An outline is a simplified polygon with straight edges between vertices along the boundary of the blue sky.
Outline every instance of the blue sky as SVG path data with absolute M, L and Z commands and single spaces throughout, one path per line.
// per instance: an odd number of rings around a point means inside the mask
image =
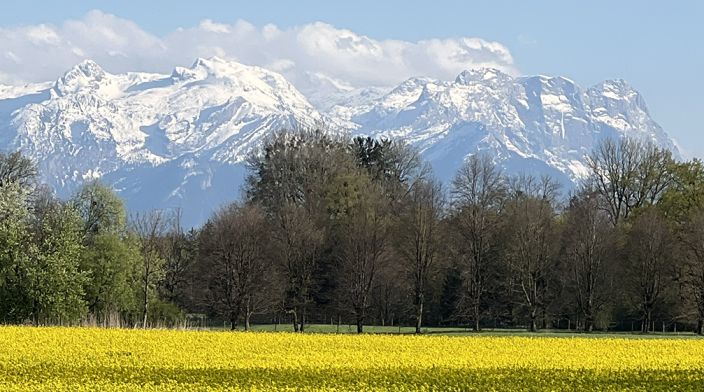
M 704 1 L 479 1 L 475 2 L 443 1 L 430 2 L 361 0 L 352 2 L 316 1 L 193 1 L 183 2 L 156 0 L 128 1 L 49 1 L 26 0 L 0 4 L 0 29 L 8 31 L 41 24 L 60 26 L 68 20 L 83 20 L 89 11 L 94 10 L 134 23 L 142 30 L 157 37 L 167 36 L 180 28 L 190 28 L 201 25 L 204 20 L 231 25 L 242 19 L 259 28 L 272 23 L 282 30 L 292 29 L 318 21 L 376 40 L 399 40 L 412 42 L 437 38 L 475 37 L 500 44 L 510 52 L 512 64 L 505 64 L 521 74 L 565 75 L 584 87 L 609 78 L 624 78 L 643 93 L 653 116 L 679 143 L 686 151 L 696 156 L 704 157 L 704 127 L 699 116 L 704 113 L 704 44 Z M 152 62 L 142 59 L 135 66 L 152 67 Z M 114 68 L 127 65 L 115 62 Z

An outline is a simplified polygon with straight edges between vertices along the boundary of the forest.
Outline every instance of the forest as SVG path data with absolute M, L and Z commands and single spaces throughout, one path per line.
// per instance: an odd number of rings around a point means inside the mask
M 670 152 L 636 139 L 604 140 L 588 157 L 589 172 L 575 189 L 564 189 L 551 178 L 528 173 L 506 176 L 490 156 L 472 155 L 462 165 L 450 183 L 440 184 L 417 150 L 393 139 L 350 138 L 315 129 L 277 132 L 247 159 L 248 172 L 244 189 L 232 188 L 233 203 L 218 208 L 201 228 L 183 228 L 177 207 L 130 213 L 114 190 L 98 181 L 87 182 L 67 201 L 41 182 L 36 163 L 17 152 L 0 154 L 0 323 L 11 324 L 147 327 L 212 326 L 248 330 L 255 323 L 288 324 L 302 333 L 310 323 L 354 325 L 361 334 L 365 325 L 412 325 L 419 334 L 427 326 L 460 326 L 477 331 L 490 328 L 559 329 L 639 331 L 643 333 L 689 330 L 704 335 L 704 166 L 700 160 L 676 161 Z

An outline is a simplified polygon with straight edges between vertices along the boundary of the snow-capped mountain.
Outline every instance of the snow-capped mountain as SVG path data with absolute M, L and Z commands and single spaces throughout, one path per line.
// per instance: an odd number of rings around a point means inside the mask
M 216 58 L 196 60 L 190 68 L 175 68 L 170 75 L 142 73 L 109 74 L 93 61 L 83 61 L 52 84 L 25 86 L 22 94 L 17 88 L 1 90 L 0 103 L 0 150 L 20 149 L 38 161 L 44 177 L 65 197 L 85 180 L 102 177 L 122 193 L 131 208 L 137 210 L 168 206 L 184 206 L 184 221 L 192 224 L 201 223 L 212 209 L 238 196 L 244 175 L 243 162 L 248 154 L 271 130 L 320 123 L 323 117 L 293 86 L 277 73 Z
M 68 196 L 84 181 L 99 177 L 116 188 L 134 211 L 154 208 L 183 207 L 185 225 L 200 225 L 216 207 L 237 197 L 245 174 L 244 162 L 247 154 L 274 130 L 325 123 L 356 134 L 401 138 L 421 149 L 441 180 L 449 180 L 467 155 L 482 152 L 492 155 L 509 173 L 522 171 L 551 175 L 568 184 L 586 175 L 585 157 L 601 138 L 623 135 L 641 137 L 678 152 L 675 144 L 650 117 L 642 96 L 623 81 L 610 81 L 584 90 L 564 77 L 512 77 L 495 69 L 466 70 L 453 81 L 441 81 L 428 78 L 411 78 L 393 89 L 361 88 L 318 74 L 308 74 L 306 97 L 281 75 L 271 71 L 217 58 L 196 60 L 190 68 L 176 67 L 171 74 L 140 73 L 110 74 L 92 61 L 83 61 L 54 82 L 21 86 L 0 86 L 0 150 L 21 149 L 37 161 L 46 180 L 63 196 Z
M 407 80 L 384 96 L 370 102 L 355 106 L 334 106 L 329 115 L 339 118 L 358 133 L 404 139 L 417 146 L 432 165 L 440 179 L 448 181 L 466 156 L 480 152 L 489 154 L 509 173 L 523 172 L 549 174 L 568 186 L 588 174 L 585 158 L 601 139 L 626 135 L 651 141 L 680 155 L 675 144 L 651 117 L 641 95 L 622 80 L 607 81 L 584 90 L 567 78 L 539 76 L 514 78 L 493 68 L 463 71 L 454 81 L 440 81 L 427 78 L 414 78 Z

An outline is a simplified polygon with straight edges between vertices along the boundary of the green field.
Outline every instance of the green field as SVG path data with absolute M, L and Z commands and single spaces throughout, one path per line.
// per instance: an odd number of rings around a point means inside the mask
M 691 332 L 656 332 L 645 334 L 637 332 L 603 331 L 595 331 L 588 333 L 575 330 L 553 329 L 548 329 L 535 332 L 529 332 L 524 329 L 485 329 L 479 332 L 475 332 L 468 328 L 454 327 L 428 327 L 422 329 L 422 333 L 426 335 L 455 336 L 511 336 L 562 337 L 643 338 L 675 338 L 695 339 L 704 338 Z M 348 324 L 335 325 L 327 324 L 311 324 L 305 326 L 305 333 L 344 334 L 356 334 L 356 326 Z M 364 326 L 364 334 L 414 334 L 416 328 L 405 326 Z M 265 332 L 293 332 L 293 326 L 289 324 L 259 324 L 250 326 L 252 331 Z M 215 330 L 229 330 L 229 326 L 207 328 Z

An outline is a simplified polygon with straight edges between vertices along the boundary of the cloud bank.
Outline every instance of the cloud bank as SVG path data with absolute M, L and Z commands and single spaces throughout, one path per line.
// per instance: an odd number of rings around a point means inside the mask
M 169 72 L 175 65 L 190 65 L 196 57 L 218 56 L 279 71 L 297 85 L 310 83 L 311 78 L 323 79 L 351 87 L 390 86 L 412 76 L 427 76 L 443 79 L 451 79 L 464 69 L 483 67 L 494 67 L 510 73 L 516 73 L 510 51 L 502 43 L 467 37 L 423 40 L 415 42 L 399 40 L 378 40 L 324 23 L 319 22 L 283 29 L 271 24 L 259 27 L 241 20 L 231 24 L 218 23 L 211 20 L 204 20 L 197 26 L 178 29 L 163 36 L 151 34 L 132 21 L 99 11 L 91 11 L 79 20 L 68 20 L 60 25 L 42 24 L 0 29 L 0 83 L 13 84 L 54 80 L 75 64 L 85 59 L 92 59 L 112 73 L 132 71 Z

